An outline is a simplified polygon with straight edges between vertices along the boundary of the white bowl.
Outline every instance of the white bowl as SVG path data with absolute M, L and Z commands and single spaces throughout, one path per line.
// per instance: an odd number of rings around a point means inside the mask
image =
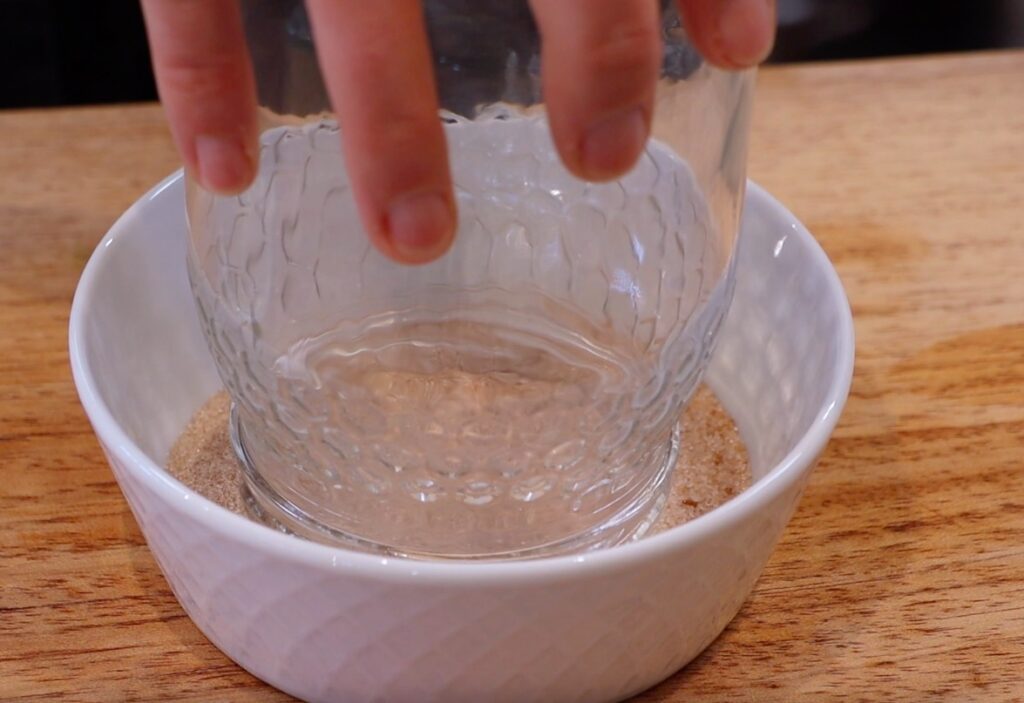
M 847 396 L 853 365 L 853 320 L 840 281 L 822 250 L 799 222 L 759 187 L 749 187 L 739 251 L 737 294 L 707 379 L 737 421 L 751 455 L 755 484 L 733 500 L 694 521 L 631 544 L 586 554 L 517 562 L 428 562 L 384 558 L 300 540 L 234 515 L 181 485 L 161 469 L 172 443 L 197 407 L 220 386 L 197 321 L 184 267 L 186 236 L 181 174 L 159 184 L 120 218 L 95 251 L 80 281 L 70 318 L 71 361 L 80 397 L 122 489 L 160 567 L 187 613 L 216 646 L 254 675 L 291 694 L 311 701 L 494 702 L 617 701 L 657 683 L 690 661 L 720 633 L 747 597 L 792 513 L 815 460 L 827 442 Z

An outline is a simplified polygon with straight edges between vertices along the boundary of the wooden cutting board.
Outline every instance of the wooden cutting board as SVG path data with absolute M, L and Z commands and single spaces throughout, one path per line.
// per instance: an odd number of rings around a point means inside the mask
M 750 173 L 791 208 L 821 240 L 847 286 L 856 319 L 858 358 L 850 403 L 787 532 L 747 605 L 722 636 L 688 668 L 639 699 L 649 702 L 841 700 L 1024 701 L 1024 52 L 770 68 L 760 78 Z M 158 106 L 146 105 L 0 113 L 0 544 L 0 700 L 132 700 L 265 701 L 288 699 L 242 671 L 205 640 L 178 606 L 148 551 L 91 433 L 71 382 L 66 345 L 68 310 L 75 283 L 90 251 L 120 212 L 177 164 Z

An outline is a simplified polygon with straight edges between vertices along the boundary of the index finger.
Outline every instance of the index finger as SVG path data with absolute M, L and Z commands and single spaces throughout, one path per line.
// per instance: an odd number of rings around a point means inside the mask
M 308 0 L 317 52 L 326 85 L 341 128 L 345 159 L 359 211 L 374 243 L 389 256 L 408 263 L 422 263 L 438 257 L 450 246 L 455 228 L 455 212 L 445 139 L 438 113 L 439 108 L 421 0 L 387 0 L 379 3 L 366 0 Z
M 222 193 L 234 193 L 246 187 L 254 176 L 257 159 L 256 91 L 237 0 L 143 0 L 142 4 L 158 87 L 176 146 L 187 167 L 207 189 Z

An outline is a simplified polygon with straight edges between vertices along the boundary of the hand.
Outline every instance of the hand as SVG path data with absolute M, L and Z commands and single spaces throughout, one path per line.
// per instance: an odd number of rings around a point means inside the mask
M 377 246 L 394 259 L 409 263 L 433 261 L 447 249 L 455 232 L 456 216 L 445 143 L 420 0 L 307 0 L 318 56 L 343 135 L 344 154 L 362 220 Z M 653 0 L 529 0 L 543 38 L 544 89 L 554 141 L 567 168 L 582 178 L 599 181 L 617 177 L 634 165 L 648 137 L 661 54 L 657 3 Z M 208 190 L 228 194 L 244 190 L 255 176 L 257 157 L 256 93 L 237 0 L 142 0 L 158 86 L 175 142 L 185 164 Z M 775 16 L 774 0 L 676 0 L 693 42 L 708 61 L 737 70 L 763 61 L 772 47 Z

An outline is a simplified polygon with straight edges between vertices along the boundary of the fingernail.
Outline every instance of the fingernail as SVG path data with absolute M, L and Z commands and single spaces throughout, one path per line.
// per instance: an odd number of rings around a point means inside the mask
M 411 263 L 423 263 L 438 257 L 446 250 L 453 234 L 455 222 L 453 213 L 447 199 L 436 193 L 417 193 L 401 197 L 392 203 L 388 211 L 387 236 L 397 255 Z
M 718 19 L 719 41 L 723 52 L 729 61 L 739 67 L 745 67 L 757 65 L 767 59 L 773 47 L 775 22 L 772 0 L 735 0 L 724 4 Z
M 632 167 L 644 147 L 647 137 L 647 123 L 642 108 L 633 108 L 605 118 L 590 126 L 585 133 L 581 150 L 582 167 L 586 177 L 595 180 L 604 180 L 620 175 Z
M 201 135 L 195 138 L 195 147 L 200 182 L 206 189 L 219 193 L 232 194 L 240 191 L 247 187 L 253 178 L 255 167 L 255 159 L 246 148 L 242 140 L 229 136 L 217 136 Z

